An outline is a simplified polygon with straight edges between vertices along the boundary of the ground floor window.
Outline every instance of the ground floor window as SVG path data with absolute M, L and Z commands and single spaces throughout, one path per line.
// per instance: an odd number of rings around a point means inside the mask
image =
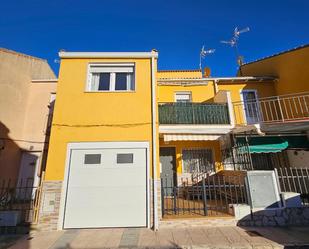
M 183 171 L 185 173 L 204 173 L 213 172 L 214 170 L 214 166 L 213 151 L 210 149 L 185 149 L 182 151 Z

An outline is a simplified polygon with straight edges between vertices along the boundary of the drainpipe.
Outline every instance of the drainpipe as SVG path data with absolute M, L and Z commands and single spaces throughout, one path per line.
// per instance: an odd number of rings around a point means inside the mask
M 155 60 L 158 56 L 158 54 L 156 50 L 152 50 L 151 63 L 151 76 L 152 98 L 152 102 L 151 100 L 152 106 L 152 151 L 153 173 L 153 214 L 154 230 L 158 230 L 158 209 L 157 190 L 157 140 L 157 131 L 156 122 L 157 118 L 156 93 L 156 89 Z
M 216 78 L 214 81 L 214 93 L 217 94 L 218 92 L 218 83 L 217 85 L 218 80 Z

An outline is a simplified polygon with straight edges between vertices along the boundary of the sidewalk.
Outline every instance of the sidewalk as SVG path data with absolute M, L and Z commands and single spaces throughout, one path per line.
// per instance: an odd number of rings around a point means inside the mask
M 86 248 L 90 249 L 113 248 L 291 248 L 286 246 L 298 246 L 309 245 L 309 227 L 303 228 L 299 227 L 287 228 L 250 228 L 246 229 L 238 227 L 219 227 L 214 228 L 208 227 L 195 227 L 197 228 L 175 229 L 169 229 L 165 228 L 155 232 L 151 230 L 134 228 L 126 229 L 97 229 L 71 230 L 51 232 L 44 232 L 37 233 L 31 236 L 25 236 L 14 245 L 9 248 L 11 249 L 82 249 Z M 298 247 L 301 248 L 309 248 L 309 247 Z

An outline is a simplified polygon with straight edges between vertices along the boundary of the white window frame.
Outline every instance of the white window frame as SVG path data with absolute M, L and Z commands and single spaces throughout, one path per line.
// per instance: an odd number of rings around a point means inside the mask
M 183 148 L 181 152 L 182 171 L 183 174 L 192 174 L 192 172 L 185 172 L 184 167 L 183 151 L 186 150 L 210 150 L 212 155 L 213 165 L 213 172 L 217 171 L 216 170 L 216 166 L 215 153 L 213 148 L 209 147 L 191 147 L 189 148 Z
M 135 75 L 135 63 L 90 63 L 88 64 L 87 75 L 87 79 L 85 92 L 90 92 L 88 93 L 94 92 L 98 93 L 99 92 L 135 92 L 136 90 Z M 92 77 L 93 77 L 92 67 L 102 67 L 102 71 L 98 70 L 98 73 L 102 73 L 107 72 L 105 73 L 110 73 L 110 89 L 108 90 L 91 90 Z M 130 83 L 128 80 L 129 75 L 127 75 L 127 90 L 117 90 L 115 89 L 116 85 L 116 73 L 128 73 L 130 72 L 127 68 L 132 68 L 132 73 L 133 75 Z M 134 88 L 132 90 L 132 84 Z
M 192 92 L 190 91 L 176 91 L 174 95 L 174 98 L 175 102 L 183 102 L 181 101 L 177 101 L 178 99 L 177 100 L 177 95 L 189 95 L 190 97 L 188 103 L 191 103 L 192 101 Z
M 243 115 L 243 119 L 246 124 L 248 124 L 248 122 L 246 114 L 245 106 L 245 102 L 244 98 L 243 93 L 254 92 L 257 104 L 257 110 L 259 117 L 258 116 L 259 120 L 261 118 L 260 116 L 261 114 L 259 104 L 259 98 L 257 89 L 241 89 L 240 91 L 239 89 L 241 103 Z

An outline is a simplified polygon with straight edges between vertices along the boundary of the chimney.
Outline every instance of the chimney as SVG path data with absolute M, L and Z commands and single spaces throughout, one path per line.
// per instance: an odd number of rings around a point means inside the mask
M 205 78 L 210 77 L 211 71 L 209 67 L 205 67 L 204 70 L 203 77 Z

